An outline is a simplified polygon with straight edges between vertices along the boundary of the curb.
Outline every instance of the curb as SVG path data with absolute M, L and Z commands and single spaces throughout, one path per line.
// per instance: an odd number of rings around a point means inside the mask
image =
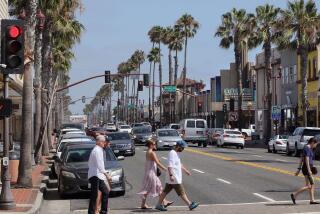
M 49 180 L 49 176 L 44 176 L 40 185 L 36 199 L 31 209 L 27 212 L 25 213 L 30 214 L 40 214 L 40 209 L 42 205 L 43 201 L 43 198 L 45 193 L 47 189 L 47 184 Z

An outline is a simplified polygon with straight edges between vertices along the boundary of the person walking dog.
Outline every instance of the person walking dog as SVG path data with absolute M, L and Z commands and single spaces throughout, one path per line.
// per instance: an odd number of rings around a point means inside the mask
M 106 180 L 111 182 L 112 178 L 107 173 L 105 169 L 104 160 L 104 150 L 109 144 L 109 140 L 99 134 L 96 138 L 96 145 L 91 152 L 88 164 L 89 168 L 88 173 L 88 178 L 91 185 L 91 192 L 89 206 L 88 210 L 88 214 L 95 214 L 96 210 L 96 203 L 99 190 L 101 193 L 101 207 L 100 214 L 106 214 L 108 210 L 108 197 L 109 193 L 106 184 Z
M 293 204 L 296 204 L 296 199 L 299 194 L 303 192 L 308 190 L 309 191 L 310 199 L 310 204 L 319 204 L 319 202 L 316 202 L 314 196 L 314 192 L 315 188 L 313 175 L 317 174 L 317 168 L 313 166 L 314 156 L 313 150 L 315 149 L 318 143 L 316 139 L 315 138 L 311 138 L 310 140 L 309 138 L 307 145 L 304 146 L 303 151 L 302 157 L 300 161 L 298 169 L 295 175 L 298 176 L 301 170 L 305 178 L 306 185 L 290 195 L 292 200 Z
M 184 141 L 178 141 L 175 146 L 174 149 L 169 152 L 168 157 L 168 172 L 166 178 L 166 184 L 164 189 L 159 198 L 158 205 L 157 203 L 156 209 L 160 211 L 167 211 L 166 207 L 163 205 L 163 201 L 167 195 L 173 189 L 176 191 L 177 195 L 181 197 L 182 200 L 186 203 L 190 210 L 192 210 L 198 207 L 200 203 L 192 202 L 190 201 L 187 196 L 184 188 L 182 184 L 182 171 L 184 171 L 188 176 L 192 176 L 191 175 L 190 171 L 185 168 L 181 163 L 180 157 L 179 157 L 178 153 L 181 153 L 187 146 L 186 142 Z

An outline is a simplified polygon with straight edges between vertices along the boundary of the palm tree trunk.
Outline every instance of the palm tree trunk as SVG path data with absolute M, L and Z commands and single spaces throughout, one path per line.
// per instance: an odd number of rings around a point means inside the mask
M 177 82 L 178 68 L 178 50 L 175 50 L 175 58 L 174 56 L 175 63 L 174 78 L 174 85 L 177 86 Z M 173 112 L 174 118 L 175 123 L 177 118 L 176 115 L 176 104 L 177 102 L 176 97 L 177 97 L 175 92 L 174 99 L 174 108 Z
M 149 122 L 151 122 L 151 89 L 150 84 L 152 69 L 152 62 L 150 62 L 149 77 L 150 78 L 149 83 L 149 89 L 148 87 L 149 91 L 148 89 L 149 95 L 149 104 L 148 108 L 149 112 L 148 111 L 149 118 Z M 154 43 L 153 41 L 152 48 L 153 49 L 154 47 Z
M 172 72 L 173 74 L 172 69 L 173 71 L 172 66 L 172 52 L 169 48 L 168 61 L 169 59 L 169 84 L 172 85 Z
M 17 181 L 19 186 L 28 187 L 32 187 L 32 159 L 31 154 L 32 134 L 33 126 L 32 122 L 33 114 L 32 106 L 33 84 L 33 78 L 32 80 L 34 66 L 33 62 L 25 64 L 24 71 L 24 79 L 22 101 L 22 141 L 20 149 L 20 160 L 18 172 L 18 179 Z M 25 47 L 26 53 L 33 53 L 35 44 L 35 36 L 36 18 L 37 0 L 30 0 L 26 7 L 27 7 L 27 26 L 25 36 Z
M 187 105 L 185 91 L 186 93 L 186 76 L 187 70 L 186 66 L 187 56 L 187 42 L 188 40 L 187 31 L 185 27 L 185 39 L 184 56 L 184 60 L 183 77 L 183 92 L 184 90 L 183 97 L 183 117 L 185 117 L 187 112 Z
M 301 76 L 302 94 L 302 112 L 303 122 L 303 126 L 307 127 L 307 118 L 308 102 L 307 83 L 307 63 L 308 51 L 307 47 L 301 46 L 299 47 L 300 59 Z
M 35 52 L 35 59 L 34 63 L 35 67 L 35 76 L 34 80 L 35 94 L 35 116 L 34 141 L 34 145 L 35 145 L 39 137 L 41 125 L 41 86 L 42 88 L 41 79 L 42 59 L 42 30 L 37 29 L 36 33 Z
M 267 78 L 267 110 L 266 115 L 267 121 L 266 134 L 266 138 L 267 142 L 268 142 L 271 136 L 272 126 L 271 119 L 271 111 L 272 99 L 272 95 L 270 86 L 271 78 L 271 43 L 269 42 L 267 42 L 264 46 L 265 63 L 265 67 Z M 274 93 L 276 93 L 275 91 Z
M 236 38 L 235 40 L 235 45 L 234 49 L 235 55 L 235 68 L 237 73 L 238 79 L 238 115 L 239 113 L 238 120 L 238 127 L 241 132 L 242 124 L 242 73 L 240 65 L 241 65 L 241 48 L 240 43 Z
M 159 113 L 160 117 L 160 126 L 162 126 L 162 106 L 163 108 L 162 101 L 162 71 L 161 56 L 161 49 L 160 44 L 161 44 L 159 41 L 159 77 L 160 93 L 160 115 Z
M 155 123 L 155 64 L 156 64 L 154 61 L 153 66 L 153 73 L 152 77 L 153 76 L 152 91 L 152 113 L 153 123 Z
M 139 102 L 139 98 L 138 95 L 139 97 L 139 92 L 137 88 L 136 90 L 136 110 L 135 114 L 136 120 L 137 122 L 141 121 L 139 119 L 138 113 L 139 111 L 138 112 L 139 107 L 138 100 Z M 140 67 L 140 63 L 138 66 L 138 70 L 139 76 L 141 71 Z

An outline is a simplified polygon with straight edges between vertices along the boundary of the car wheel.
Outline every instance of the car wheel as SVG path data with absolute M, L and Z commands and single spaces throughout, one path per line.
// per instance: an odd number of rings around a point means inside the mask
M 241 149 L 244 149 L 244 146 L 242 144 Z
M 268 153 L 271 153 L 273 151 L 270 149 L 270 145 L 268 143 L 268 150 L 267 148 Z
M 287 156 L 291 156 L 292 153 L 289 148 L 289 144 L 287 144 L 286 150 L 286 154 Z
M 297 147 L 297 144 L 295 144 L 295 149 L 293 154 L 295 157 L 299 157 L 300 156 L 300 152 Z
M 277 153 L 277 149 L 276 151 L 274 144 L 273 147 L 273 151 L 272 149 L 273 153 Z
M 198 142 L 198 147 L 201 147 L 202 146 L 202 142 Z
M 208 147 L 206 146 L 208 145 L 206 141 L 204 144 L 203 142 L 203 147 Z
M 60 178 L 58 180 L 58 191 L 60 198 L 64 198 L 62 199 L 66 198 L 66 195 L 61 188 L 61 182 L 62 182 Z
M 124 190 L 125 191 L 120 191 L 118 194 L 118 196 L 124 196 L 126 191 Z

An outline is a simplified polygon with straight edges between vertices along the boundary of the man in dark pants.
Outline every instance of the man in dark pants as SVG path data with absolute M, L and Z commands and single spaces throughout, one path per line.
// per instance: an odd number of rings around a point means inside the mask
M 99 189 L 102 196 L 101 203 L 101 207 L 100 214 L 106 214 L 108 210 L 108 190 L 105 182 L 111 181 L 112 179 L 107 173 L 105 169 L 104 162 L 104 149 L 109 146 L 109 140 L 104 137 L 104 136 L 100 135 L 96 137 L 96 145 L 93 149 L 90 155 L 88 164 L 89 166 L 88 176 L 91 187 L 91 193 L 89 206 L 88 210 L 88 214 L 96 214 L 96 202 Z

